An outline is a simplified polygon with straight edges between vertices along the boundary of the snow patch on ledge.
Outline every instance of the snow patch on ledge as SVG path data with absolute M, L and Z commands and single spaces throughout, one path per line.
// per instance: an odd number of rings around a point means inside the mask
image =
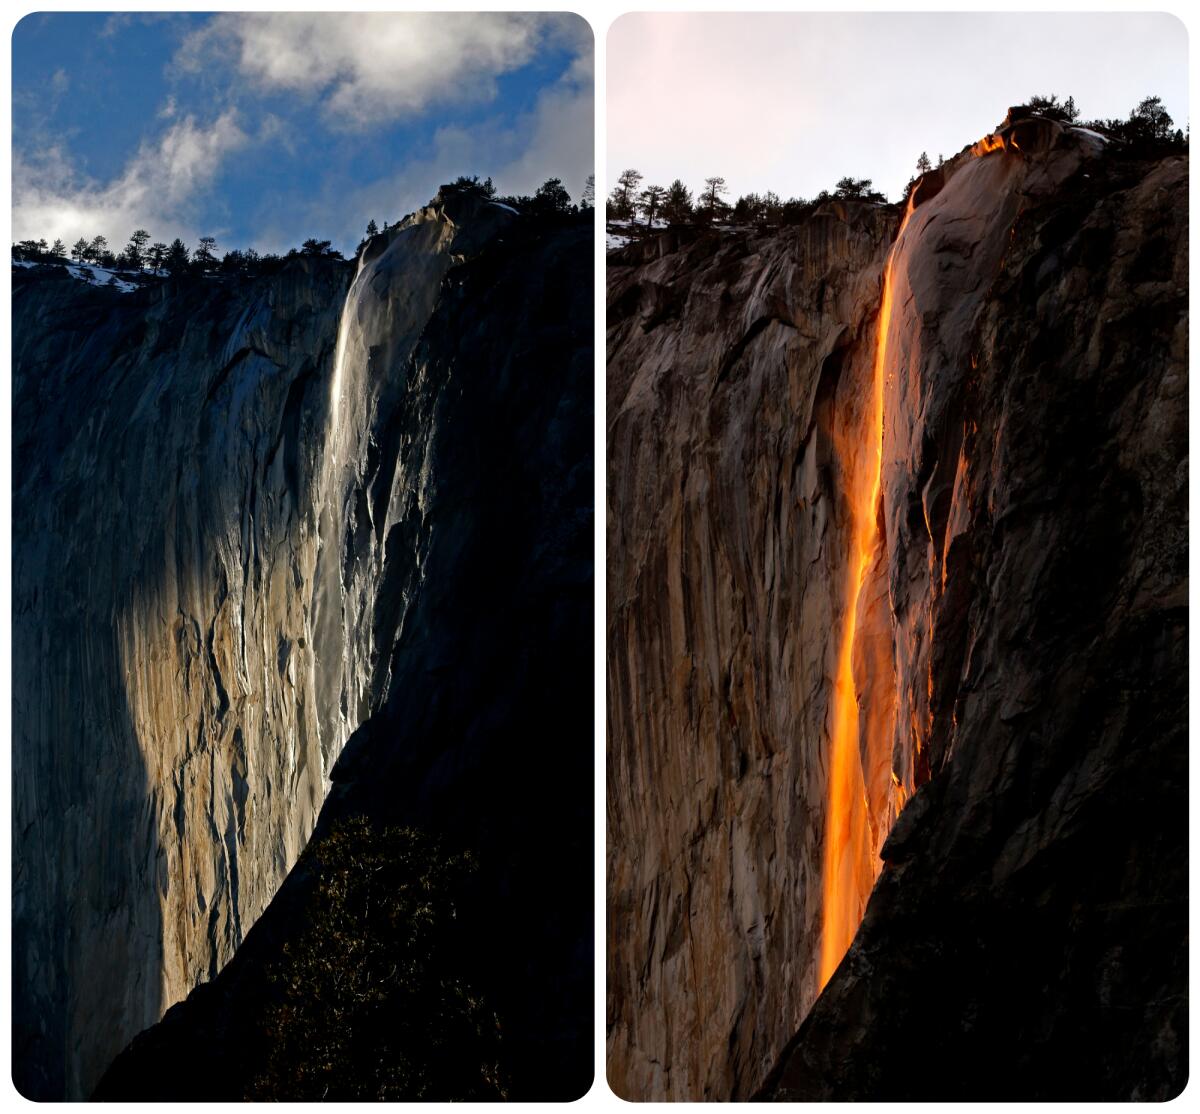
M 65 263 L 46 263 L 34 261 L 21 261 L 12 261 L 14 267 L 32 268 L 38 266 L 54 266 L 63 267 L 73 278 L 95 286 L 112 286 L 121 293 L 129 293 L 138 289 L 138 285 L 118 277 L 116 272 L 99 266 L 69 264 Z

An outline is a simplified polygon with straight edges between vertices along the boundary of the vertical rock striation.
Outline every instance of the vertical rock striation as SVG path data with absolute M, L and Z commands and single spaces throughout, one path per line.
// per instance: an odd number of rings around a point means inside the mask
M 306 263 L 240 291 L 218 283 L 154 289 L 130 296 L 84 286 L 62 273 L 19 281 L 14 290 L 14 1065 L 20 1090 L 36 1097 L 84 1097 L 124 1041 L 225 963 L 304 845 L 325 793 L 330 740 L 321 738 L 310 613 L 319 546 L 311 497 L 328 413 L 324 395 L 346 278 L 341 267 Z
M 637 245 L 610 259 L 609 403 L 610 937 L 609 1073 L 617 1092 L 635 1098 L 1031 1098 L 1164 1097 L 1179 1088 L 1184 993 L 1186 525 L 1186 157 L 1140 163 L 1111 153 L 1092 134 L 1031 118 L 1011 124 L 919 183 L 905 221 L 882 209 L 828 208 L 796 231 Z M 851 818 L 881 875 L 855 943 L 817 1003 L 834 697 L 861 478 L 879 452 L 878 528 L 857 599 L 852 659 L 862 805 Z M 882 430 L 872 416 L 872 349 L 885 351 Z M 880 316 L 882 259 L 888 251 L 890 295 Z M 930 1047 L 942 1049 L 936 1070 L 922 1070 Z
M 592 799 L 592 230 L 589 222 L 519 221 L 493 205 L 461 214 L 448 204 L 448 213 L 412 227 L 422 251 L 415 265 L 395 241 L 379 256 L 370 249 L 347 304 L 339 393 L 345 399 L 377 398 L 371 436 L 346 492 L 342 604 L 360 617 L 344 651 L 371 663 L 373 699 L 344 746 L 310 846 L 317 850 L 340 817 L 366 815 L 378 828 L 410 824 L 477 858 L 478 870 L 459 916 L 463 974 L 499 1017 L 504 1081 L 510 1098 L 569 1100 L 583 1093 L 591 1081 Z M 281 953 L 305 929 L 304 910 L 316 878 L 302 859 L 226 967 L 140 1036 L 111 1064 L 95 1095 L 115 1099 L 232 1099 L 245 1097 L 269 1052 L 264 1013 Z M 380 561 L 371 593 L 352 586 L 372 556 Z
M 457 266 L 503 237 L 517 218 L 500 207 L 453 195 L 439 200 L 372 242 L 359 269 L 331 261 L 301 260 L 248 286 L 214 282 L 163 286 L 124 296 L 45 271 L 23 273 L 14 290 L 14 1062 L 19 1088 L 33 1097 L 84 1097 L 128 1039 L 223 967 L 272 898 L 312 832 L 345 741 L 383 705 L 396 685 L 394 651 L 426 567 L 415 535 L 441 477 L 430 467 L 439 439 L 457 434 L 438 425 L 436 409 L 404 409 L 422 386 L 413 357 Z
M 862 468 L 859 458 L 840 460 L 834 446 L 860 427 L 867 409 L 881 269 L 897 220 L 887 208 L 831 206 L 801 226 L 755 237 L 663 237 L 626 250 L 609 263 L 608 713 L 609 1082 L 624 1098 L 721 1099 L 747 1096 L 815 998 L 821 915 L 822 816 L 826 779 L 825 732 L 850 555 L 845 477 Z
M 884 869 L 851 952 L 772 1073 L 762 1095 L 773 1099 L 1014 1100 L 1165 1100 L 1186 1085 L 1187 797 L 1187 159 L 1174 157 L 1149 165 L 1111 165 L 1085 134 L 1008 131 L 1006 148 L 959 166 L 940 194 L 917 211 L 896 249 L 899 313 L 892 334 L 898 348 L 884 444 L 884 500 L 899 702 L 914 712 L 894 735 L 896 768 L 913 770 L 919 789 L 883 846 Z M 938 1048 L 937 1068 L 916 1069 L 931 1046 Z

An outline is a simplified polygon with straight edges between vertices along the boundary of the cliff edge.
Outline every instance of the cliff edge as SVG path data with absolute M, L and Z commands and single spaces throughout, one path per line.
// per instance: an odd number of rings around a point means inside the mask
M 762 233 L 669 232 L 609 255 L 609 749 L 609 1081 L 627 1099 L 1166 1099 L 1186 1080 L 1187 157 L 1129 158 L 1086 130 L 1024 116 L 921 179 L 905 207 L 829 204 L 797 227 Z M 851 932 L 828 955 L 834 901 Z

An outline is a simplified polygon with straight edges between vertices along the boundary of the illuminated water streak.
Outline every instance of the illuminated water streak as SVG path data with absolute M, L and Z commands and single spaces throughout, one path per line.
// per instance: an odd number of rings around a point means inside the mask
M 851 544 L 845 592 L 845 621 L 838 653 L 831 716 L 830 756 L 825 819 L 821 952 L 818 977 L 820 989 L 828 982 L 852 941 L 877 873 L 871 852 L 866 786 L 860 754 L 860 718 L 853 666 L 862 592 L 879 546 L 877 515 L 881 485 L 884 396 L 889 331 L 893 308 L 893 270 L 897 247 L 913 209 L 912 197 L 884 269 L 883 285 L 872 373 L 872 404 L 866 427 L 869 450 L 851 480 Z
M 340 400 L 346 353 L 350 328 L 357 303 L 356 293 L 359 280 L 364 272 L 365 248 L 359 257 L 355 276 L 347 293 L 340 318 L 330 393 L 330 421 L 331 425 L 329 441 L 332 463 L 337 464 L 337 440 L 340 429 Z

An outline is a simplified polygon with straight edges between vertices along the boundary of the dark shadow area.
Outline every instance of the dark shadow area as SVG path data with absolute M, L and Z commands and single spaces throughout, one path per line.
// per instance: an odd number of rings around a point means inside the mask
M 1186 162 L 1170 157 L 1155 163 L 1114 162 L 1019 216 L 977 324 L 979 364 L 963 397 L 966 455 L 974 482 L 962 513 L 950 621 L 937 632 L 946 653 L 934 659 L 930 684 L 955 720 L 931 754 L 931 778 L 905 807 L 883 848 L 884 867 L 853 946 L 758 1094 L 772 1101 L 1167 1101 L 1186 1087 L 1188 1050 L 1188 600 Z M 1113 251 L 1116 242 L 1142 245 L 1138 250 Z
M 346 264 L 300 259 L 280 274 L 245 288 L 168 279 L 128 294 L 76 281 L 60 268 L 13 269 L 14 652 L 13 833 L 14 1080 L 23 1094 L 40 1099 L 84 1099 L 128 1039 L 162 1015 L 164 988 L 192 978 L 188 945 L 207 931 L 215 946 L 233 946 L 240 935 L 238 862 L 247 796 L 244 731 L 227 720 L 233 678 L 220 679 L 206 608 L 219 610 L 229 587 L 217 551 L 242 519 L 263 522 L 272 511 L 293 530 L 312 464 L 295 458 L 304 423 L 323 424 L 325 399 L 314 392 L 300 415 L 303 393 L 287 386 L 310 383 L 322 346 L 312 338 L 333 332 L 348 277 Z M 211 834 L 208 904 L 188 897 L 179 873 L 205 874 L 189 859 L 185 818 L 193 824 L 206 801 L 186 800 L 185 768 L 194 757 L 210 769 L 202 797 L 230 798 L 222 831 Z M 240 349 L 222 358 L 221 344 L 270 299 L 279 311 L 258 333 L 264 343 L 306 349 L 308 364 L 291 380 L 265 353 Z M 262 428 L 249 438 L 246 422 L 229 419 L 237 404 L 276 428 L 286 462 L 282 498 L 264 482 L 272 461 Z M 213 786 L 213 751 L 220 747 L 232 781 Z M 166 739 L 177 749 L 166 753 L 142 752 Z M 184 724 L 170 720 L 191 699 Z M 313 311 L 313 303 L 334 307 L 326 318 Z M 170 668 L 170 694 L 157 685 Z
M 129 588 L 113 577 L 115 539 L 104 525 L 119 500 L 113 492 L 79 483 L 84 473 L 106 475 L 108 446 L 89 421 L 109 390 L 97 376 L 84 374 L 90 360 L 135 343 L 142 312 L 117 313 L 112 291 L 82 293 L 83 285 L 65 277 L 49 283 L 14 273 L 12 677 L 12 1055 L 14 1085 L 24 1097 L 41 1102 L 83 1097 L 132 1029 L 161 1013 L 162 924 L 157 885 L 162 862 L 156 807 L 129 709 L 116 628 L 99 616 L 111 616 Z
M 388 524 L 375 618 L 375 644 L 394 648 L 376 664 L 375 676 L 389 679 L 386 702 L 351 738 L 333 772 L 334 785 L 307 852 L 225 969 L 133 1042 L 107 1072 L 96 1099 L 233 1099 L 245 1097 L 264 1062 L 279 1055 L 268 1019 L 281 1002 L 271 972 L 304 935 L 321 879 L 316 863 L 337 822 L 365 816 L 373 831 L 411 825 L 453 854 L 469 852 L 477 866 L 459 891 L 454 975 L 478 991 L 499 1022 L 498 1070 L 509 1100 L 569 1100 L 581 1096 L 592 1082 L 593 872 L 592 511 L 592 232 L 590 221 L 521 221 L 445 277 L 432 319 L 404 368 L 374 370 L 405 386 L 379 436 L 374 474 L 364 481 L 363 504 L 374 501 L 395 472 L 424 478 L 401 516 Z M 345 951 L 331 956 L 332 964 L 354 963 Z

